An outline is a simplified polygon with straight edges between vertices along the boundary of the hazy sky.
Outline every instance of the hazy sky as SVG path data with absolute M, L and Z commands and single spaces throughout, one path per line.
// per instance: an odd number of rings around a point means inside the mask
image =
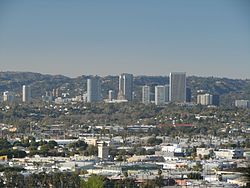
M 62 74 L 73 77 L 85 74 L 116 75 L 125 72 L 132 73 L 136 75 L 168 75 L 170 71 L 185 71 L 189 75 L 213 76 L 237 78 L 250 78 L 250 1 L 246 0 L 95 0 L 0 0 L 0 71 L 30 71 L 53 74 Z

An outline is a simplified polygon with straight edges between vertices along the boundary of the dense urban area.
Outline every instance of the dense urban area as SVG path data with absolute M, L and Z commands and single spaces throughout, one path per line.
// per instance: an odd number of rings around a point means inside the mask
M 135 76 L 131 74 L 121 74 L 117 76 L 81 76 L 74 78 L 58 75 L 53 76 L 27 72 L 0 72 L 0 90 L 1 94 L 0 117 L 0 187 L 16 187 L 31 188 L 36 187 L 129 188 L 183 187 L 250 187 L 250 169 L 249 165 L 250 153 L 250 80 L 246 80 L 210 77 L 187 76 L 184 72 L 172 72 L 167 76 Z

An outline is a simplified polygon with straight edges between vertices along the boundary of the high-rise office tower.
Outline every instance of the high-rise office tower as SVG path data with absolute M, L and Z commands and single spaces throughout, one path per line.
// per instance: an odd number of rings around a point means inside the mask
M 165 86 L 155 86 L 155 104 L 158 105 L 164 105 L 166 101 L 164 100 L 166 100 L 165 96 L 165 92 L 166 88 Z
M 170 93 L 169 98 L 171 102 L 186 102 L 186 73 L 182 72 L 171 72 L 170 75 Z
M 169 85 L 165 85 L 164 88 L 165 86 L 165 102 L 169 102 Z
M 87 80 L 87 102 L 100 102 L 102 98 L 101 97 L 101 86 L 99 77 L 92 77 Z
M 145 86 L 142 87 L 142 103 L 146 104 L 150 104 L 150 86 L 145 85 Z
M 132 74 L 128 74 L 124 73 L 119 76 L 119 88 L 118 99 L 121 100 L 125 100 L 132 101 L 133 99 L 133 76 Z
M 31 100 L 31 90 L 30 86 L 24 85 L 23 84 L 22 93 L 22 101 L 25 102 L 30 102 Z

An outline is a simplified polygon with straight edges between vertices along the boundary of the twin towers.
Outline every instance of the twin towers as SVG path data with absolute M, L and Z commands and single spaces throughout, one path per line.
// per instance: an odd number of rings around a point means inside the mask
M 178 103 L 186 102 L 186 73 L 184 72 L 171 72 L 169 78 L 169 85 L 159 86 L 155 86 L 155 103 L 158 104 L 163 104 L 170 101 L 171 102 L 180 102 Z M 124 73 L 119 76 L 119 88 L 117 97 L 117 101 L 132 101 L 133 99 L 133 75 L 131 74 Z M 94 77 L 90 77 L 87 81 L 87 102 L 98 102 L 102 101 L 101 86 L 100 78 L 96 76 Z M 151 93 L 150 88 L 150 87 L 146 85 L 147 86 L 143 86 L 142 93 L 142 102 L 146 104 L 151 103 L 150 98 Z M 112 100 L 113 91 L 109 91 L 110 96 L 110 100 Z
M 132 101 L 133 99 L 133 75 L 131 74 L 124 73 L 119 76 L 119 87 L 117 99 L 119 101 Z M 101 85 L 100 78 L 96 76 L 94 77 L 90 77 L 87 81 L 87 102 L 98 102 L 102 101 L 101 89 Z M 110 92 L 111 94 L 111 91 Z

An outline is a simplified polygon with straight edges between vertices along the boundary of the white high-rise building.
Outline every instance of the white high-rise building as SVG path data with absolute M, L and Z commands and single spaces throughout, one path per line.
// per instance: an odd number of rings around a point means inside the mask
M 171 72 L 170 75 L 169 79 L 170 77 L 169 100 L 172 102 L 186 102 L 186 73 L 182 72 Z
M 87 80 L 87 102 L 100 102 L 102 100 L 101 93 L 101 86 L 99 77 L 92 77 Z
M 142 103 L 146 104 L 150 104 L 150 86 L 145 85 L 145 86 L 142 87 Z
M 155 104 L 158 105 L 164 105 L 166 101 L 164 100 L 166 100 L 165 97 L 165 90 L 166 90 L 165 86 L 155 86 Z
M 213 103 L 213 95 L 207 93 L 205 94 L 198 94 L 197 97 L 197 104 L 206 105 L 212 105 Z
M 22 96 L 22 101 L 25 102 L 30 102 L 31 100 L 31 87 L 26 85 L 23 85 Z
M 3 93 L 3 101 L 9 103 L 13 103 L 14 101 L 14 94 L 12 92 L 6 91 L 4 92 Z
M 131 74 L 124 73 L 119 76 L 119 87 L 118 100 L 123 100 L 132 101 L 133 99 L 133 75 Z

